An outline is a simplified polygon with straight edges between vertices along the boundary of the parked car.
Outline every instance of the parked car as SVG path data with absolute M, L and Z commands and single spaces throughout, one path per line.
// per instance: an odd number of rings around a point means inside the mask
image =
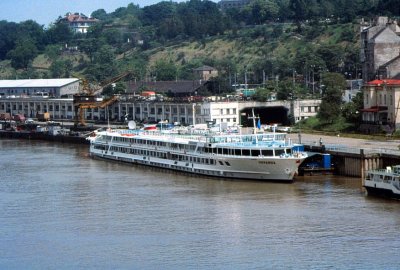
M 276 129 L 276 131 L 281 132 L 290 133 L 291 131 L 291 127 L 285 126 L 278 126 Z

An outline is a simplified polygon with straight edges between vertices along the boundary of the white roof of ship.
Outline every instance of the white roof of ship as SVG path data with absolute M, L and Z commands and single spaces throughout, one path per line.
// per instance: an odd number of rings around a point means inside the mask
M 0 88 L 20 88 L 25 87 L 23 88 L 42 87 L 62 87 L 62 86 L 70 84 L 74 82 L 79 81 L 79 79 L 75 78 L 63 78 L 59 79 L 33 79 L 11 80 L 0 80 Z

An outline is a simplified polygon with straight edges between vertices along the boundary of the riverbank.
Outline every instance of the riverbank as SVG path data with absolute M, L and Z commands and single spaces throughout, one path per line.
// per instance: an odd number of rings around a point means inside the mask
M 46 133 L 40 132 L 26 132 L 6 131 L 0 131 L 0 138 L 24 139 L 29 140 L 42 140 L 46 141 L 66 143 L 81 144 L 89 144 L 89 142 L 86 138 L 85 136 L 81 136 L 80 134 L 70 135 L 69 134 L 63 135 L 62 134 L 52 135 Z

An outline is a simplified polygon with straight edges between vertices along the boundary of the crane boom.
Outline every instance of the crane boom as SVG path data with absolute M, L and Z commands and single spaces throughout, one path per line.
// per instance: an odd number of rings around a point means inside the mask
M 110 98 L 99 102 L 96 100 L 96 96 L 104 87 L 108 86 L 117 81 L 131 74 L 130 70 L 129 72 L 124 73 L 105 81 L 100 83 L 97 87 L 91 86 L 87 79 L 81 78 L 82 82 L 82 92 L 84 93 L 74 95 L 73 101 L 75 114 L 75 126 L 81 125 L 84 126 L 86 125 L 84 117 L 84 110 L 94 108 L 104 108 L 110 105 L 118 100 L 118 96 L 113 96 Z

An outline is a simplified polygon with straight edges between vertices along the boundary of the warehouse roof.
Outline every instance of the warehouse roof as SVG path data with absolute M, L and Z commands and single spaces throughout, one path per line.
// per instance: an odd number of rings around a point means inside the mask
M 44 87 L 60 87 L 79 81 L 79 79 L 75 78 L 64 78 L 62 79 L 34 79 L 12 80 L 0 80 L 0 88 L 25 88 Z

